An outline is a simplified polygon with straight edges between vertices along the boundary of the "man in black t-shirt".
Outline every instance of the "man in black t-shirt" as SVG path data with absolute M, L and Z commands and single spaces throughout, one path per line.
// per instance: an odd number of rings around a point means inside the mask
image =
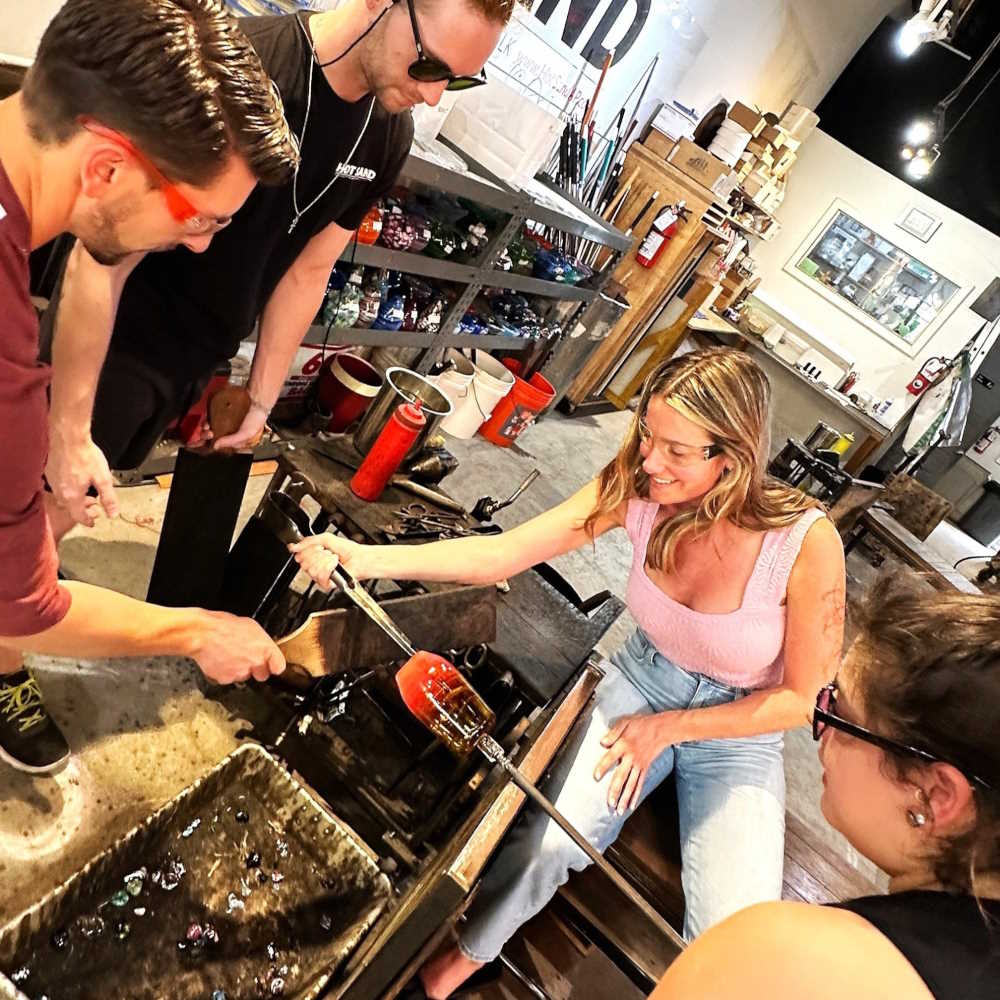
M 91 485 L 114 505 L 108 463 L 119 469 L 138 466 L 168 424 L 186 410 L 219 364 L 232 356 L 259 318 L 259 338 L 249 384 L 253 405 L 240 430 L 214 444 L 237 448 L 256 440 L 277 398 L 295 354 L 323 299 L 331 270 L 371 205 L 393 186 L 412 142 L 411 106 L 437 103 L 444 90 L 476 85 L 510 15 L 514 0 L 350 0 L 328 13 L 247 18 L 240 22 L 281 94 L 289 123 L 300 142 L 301 164 L 294 181 L 282 187 L 258 190 L 203 254 L 182 248 L 105 269 L 74 248 L 69 259 L 55 322 L 53 353 L 58 358 L 65 344 L 73 344 L 72 356 L 55 365 L 56 376 L 77 391 L 53 391 L 52 449 L 46 475 L 59 501 L 82 523 L 92 523 L 84 500 Z M 128 273 L 114 320 L 116 294 Z

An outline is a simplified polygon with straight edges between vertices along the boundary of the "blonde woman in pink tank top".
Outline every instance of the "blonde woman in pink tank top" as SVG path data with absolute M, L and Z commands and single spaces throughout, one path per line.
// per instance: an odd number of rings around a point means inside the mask
M 363 546 L 326 534 L 295 546 L 298 561 L 320 586 L 327 586 L 338 559 L 359 579 L 380 577 L 478 583 L 493 582 L 591 542 L 614 529 L 626 530 L 635 548 L 626 601 L 640 628 L 606 666 L 588 719 L 556 763 L 547 787 L 557 806 L 601 851 L 608 847 L 646 794 L 673 771 L 677 787 L 686 911 L 684 933 L 689 938 L 749 904 L 781 897 L 784 829 L 783 731 L 808 721 L 816 690 L 833 677 L 842 647 L 845 580 L 843 549 L 835 529 L 817 502 L 767 477 L 769 384 L 761 368 L 745 353 L 717 348 L 669 360 L 649 377 L 622 448 L 599 476 L 570 499 L 502 536 L 481 536 L 414 546 Z M 444 948 L 422 968 L 408 995 L 444 1000 L 499 952 L 519 926 L 544 906 L 573 869 L 584 868 L 587 857 L 542 814 L 528 809 L 487 872 L 456 945 Z

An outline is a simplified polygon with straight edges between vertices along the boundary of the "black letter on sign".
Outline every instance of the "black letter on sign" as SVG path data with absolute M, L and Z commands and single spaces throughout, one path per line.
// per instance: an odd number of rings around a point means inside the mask
M 578 40 L 584 27 L 596 10 L 602 0 L 570 0 L 570 6 L 562 36 L 562 40 L 568 47 L 573 48 Z M 547 24 L 551 16 L 564 0 L 543 0 L 534 13 L 534 17 Z M 622 0 L 614 0 L 613 5 L 619 13 L 624 4 Z M 601 66 L 600 60 L 596 65 Z
M 627 0 L 613 0 L 597 26 L 585 51 L 589 62 L 596 67 L 601 67 L 608 50 L 604 47 L 603 42 L 626 5 Z M 619 61 L 629 50 L 644 27 L 650 11 L 650 0 L 636 0 L 637 11 L 634 19 L 621 40 L 615 47 L 615 62 Z M 596 5 L 587 0 L 588 18 Z M 572 7 L 577 5 L 571 1 Z

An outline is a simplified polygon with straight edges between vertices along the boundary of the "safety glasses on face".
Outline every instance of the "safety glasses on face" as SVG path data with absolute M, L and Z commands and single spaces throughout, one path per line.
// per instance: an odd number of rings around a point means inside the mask
M 673 464 L 681 466 L 692 466 L 707 461 L 723 452 L 722 446 L 717 444 L 702 446 L 670 441 L 663 441 L 657 446 L 664 458 Z M 644 446 L 653 447 L 653 435 L 641 417 L 637 417 L 640 441 Z
M 115 143 L 137 162 L 156 188 L 162 192 L 171 215 L 190 235 L 202 235 L 219 230 L 229 225 L 232 220 L 232 216 L 212 217 L 202 214 L 158 168 L 123 134 L 90 118 L 79 118 L 79 125 L 91 133 Z
M 929 752 L 879 735 L 861 726 L 846 720 L 836 714 L 837 682 L 831 682 L 818 691 L 812 722 L 813 739 L 818 741 L 827 727 L 833 728 L 889 752 L 911 756 L 928 764 L 937 763 L 947 763 L 961 771 L 972 782 L 987 790 L 991 789 L 992 785 L 989 781 L 969 772 L 964 766 Z
M 453 74 L 450 68 L 442 60 L 426 54 L 420 37 L 413 0 L 405 0 L 408 9 L 418 57 L 408 68 L 408 74 L 412 79 L 425 83 L 449 81 L 445 89 L 449 91 L 461 91 L 480 86 L 486 83 L 485 69 L 481 70 L 478 76 L 459 75 Z

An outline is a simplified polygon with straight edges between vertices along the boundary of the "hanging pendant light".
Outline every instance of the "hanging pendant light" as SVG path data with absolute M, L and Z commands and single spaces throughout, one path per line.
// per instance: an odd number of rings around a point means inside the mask
M 948 112 L 1000 44 L 1000 34 L 997 34 L 958 85 L 935 105 L 933 118 L 920 118 L 911 123 L 904 134 L 905 142 L 900 151 L 901 158 L 906 162 L 906 174 L 914 180 L 922 180 L 927 178 L 941 155 L 942 147 L 991 86 L 1000 74 L 1000 70 L 994 72 L 953 123 L 946 128 Z M 940 2 L 936 8 L 930 0 L 925 0 L 915 18 L 924 16 L 925 8 L 934 8 L 928 16 L 934 19 L 944 4 Z

